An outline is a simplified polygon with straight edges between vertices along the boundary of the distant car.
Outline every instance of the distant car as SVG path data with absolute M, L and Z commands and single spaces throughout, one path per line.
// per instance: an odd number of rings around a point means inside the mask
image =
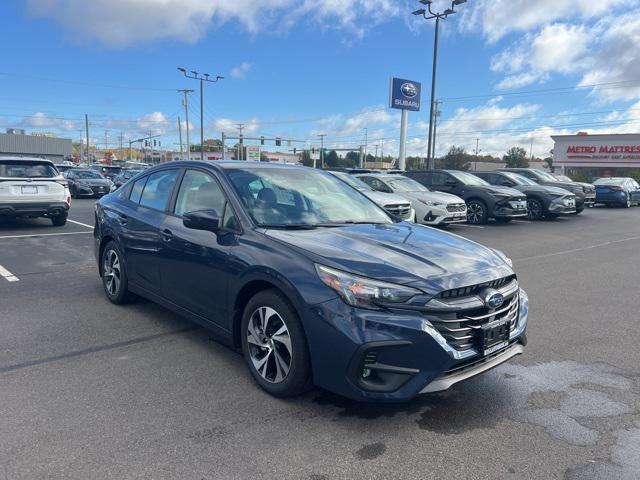
M 120 166 L 110 165 L 96 164 L 92 164 L 89 168 L 99 172 L 104 177 L 112 181 L 118 175 L 122 172 L 123 168 Z
M 571 192 L 560 188 L 548 186 L 540 185 L 525 177 L 512 172 L 508 172 L 490 171 L 491 172 L 472 172 L 477 176 L 493 185 L 509 187 L 520 191 L 527 196 L 527 204 L 528 218 L 531 220 L 538 220 L 544 217 L 549 218 L 556 218 L 557 216 L 575 213 L 576 209 L 575 195 Z
M 356 177 L 347 173 L 343 172 L 330 171 L 330 173 L 362 193 L 375 203 L 397 218 L 403 220 L 414 221 L 415 212 L 412 206 L 412 202 L 401 196 L 390 193 L 386 193 L 377 191 L 372 188 L 364 182 Z
M 113 180 L 113 184 L 112 190 L 119 188 L 130 179 L 143 171 L 144 170 L 128 169 L 123 169 Z
M 520 174 L 541 185 L 551 186 L 565 189 L 570 191 L 576 195 L 576 214 L 581 213 L 586 207 L 595 205 L 595 196 L 596 198 L 595 188 L 592 184 L 582 183 L 571 181 L 561 181 L 549 173 L 543 170 L 530 168 L 504 168 L 499 171 L 509 171 Z
M 378 174 L 362 174 L 356 176 L 376 191 L 387 193 L 393 193 L 411 201 L 415 212 L 415 222 L 426 225 L 445 225 L 465 222 L 467 218 L 467 210 L 464 200 L 454 195 L 433 192 L 421 184 L 403 176 Z
M 469 172 L 450 170 L 431 170 L 429 171 L 409 171 L 404 174 L 433 190 L 450 193 L 459 196 L 466 202 L 467 210 L 467 221 L 471 224 L 485 224 L 491 217 L 501 223 L 507 223 L 514 218 L 527 217 L 527 208 L 526 195 L 519 191 L 508 187 L 494 186 Z
M 30 218 L 45 217 L 50 219 L 54 226 L 62 226 L 66 224 L 71 199 L 67 183 L 57 170 L 51 161 L 37 158 L 24 158 L 0 157 L 0 217 L 25 217 Z
M 113 184 L 110 180 L 105 178 L 98 172 L 92 169 L 88 168 L 83 169 L 79 168 L 75 168 L 65 172 L 64 177 L 68 182 L 71 195 L 73 198 L 84 197 L 101 197 L 109 193 Z
M 628 208 L 633 204 L 640 205 L 640 186 L 635 179 L 626 177 L 613 177 L 611 178 L 600 178 L 594 182 L 596 189 L 596 203 L 608 205 L 616 205 Z

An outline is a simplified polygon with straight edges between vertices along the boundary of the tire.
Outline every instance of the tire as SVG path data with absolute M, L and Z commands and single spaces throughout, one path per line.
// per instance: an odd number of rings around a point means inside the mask
M 507 224 L 509 223 L 514 219 L 510 218 L 502 217 L 498 217 L 496 218 L 495 219 L 496 223 L 503 224 Z
M 66 225 L 68 216 L 69 215 L 65 213 L 65 214 L 58 215 L 53 217 L 51 217 L 52 224 L 57 227 L 61 227 L 65 225 Z
M 539 220 L 543 218 L 544 214 L 544 207 L 541 201 L 536 198 L 527 199 L 528 219 L 531 220 Z
M 113 303 L 119 305 L 127 303 L 131 299 L 131 295 L 128 289 L 128 280 L 122 254 L 118 246 L 114 241 L 109 241 L 103 249 L 100 258 L 100 272 L 104 291 L 108 299 Z M 117 259 L 117 268 L 115 266 Z
M 488 212 L 486 204 L 480 200 L 470 200 L 467 204 L 467 223 L 478 225 L 486 224 L 488 219 Z
M 292 397 L 308 391 L 312 387 L 311 366 L 306 337 L 297 314 L 287 299 L 278 290 L 266 290 L 258 293 L 247 303 L 242 317 L 241 332 L 242 350 L 249 369 L 254 379 L 263 390 L 276 397 Z
M 631 208 L 632 204 L 631 198 L 629 194 L 628 196 L 627 194 L 626 201 L 622 206 L 624 208 Z
M 70 194 L 73 199 L 79 198 L 78 197 L 77 192 L 75 186 L 72 186 L 70 190 Z
M 576 208 L 576 212 L 574 214 L 576 215 L 581 214 L 584 210 L 585 207 L 584 206 Z

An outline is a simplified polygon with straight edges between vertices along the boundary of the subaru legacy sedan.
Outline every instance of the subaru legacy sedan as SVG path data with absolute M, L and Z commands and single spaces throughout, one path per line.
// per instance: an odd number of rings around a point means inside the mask
M 96 203 L 95 248 L 105 296 L 116 305 L 129 301 L 131 293 L 146 297 L 212 330 L 219 339 L 241 351 L 251 374 L 259 386 L 276 397 L 300 394 L 315 385 L 352 399 L 376 401 L 408 400 L 421 393 L 441 391 L 492 368 L 523 352 L 528 315 L 528 297 L 519 285 L 510 260 L 504 254 L 452 234 L 408 222 L 398 221 L 361 193 L 330 174 L 309 168 L 256 162 L 172 162 L 148 170 Z

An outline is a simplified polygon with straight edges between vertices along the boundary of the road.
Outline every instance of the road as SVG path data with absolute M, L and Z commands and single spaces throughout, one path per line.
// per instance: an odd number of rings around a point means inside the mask
M 532 301 L 527 353 L 507 364 L 447 391 L 400 405 L 369 405 L 355 403 L 318 390 L 293 400 L 278 400 L 256 388 L 239 354 L 213 341 L 206 331 L 153 304 L 142 300 L 128 307 L 114 307 L 103 298 L 92 250 L 93 200 L 75 200 L 68 225 L 58 229 L 45 220 L 0 223 L 0 375 L 0 479 L 240 479 L 544 479 L 637 479 L 640 471 L 640 356 L 638 326 L 640 263 L 640 209 L 589 209 L 578 217 L 533 223 L 523 221 L 477 228 L 459 226 L 452 231 L 508 253 L 519 276 Z

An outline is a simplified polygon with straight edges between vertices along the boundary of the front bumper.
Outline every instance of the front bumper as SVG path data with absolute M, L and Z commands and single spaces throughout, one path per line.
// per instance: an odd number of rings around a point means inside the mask
M 526 330 L 528 319 L 528 299 L 525 292 L 519 289 L 519 305 L 515 328 L 511 331 L 507 344 L 499 350 L 484 356 L 475 350 L 460 351 L 453 348 L 432 324 L 418 312 L 402 310 L 390 311 L 373 311 L 350 308 L 338 299 L 315 306 L 310 315 L 317 317 L 304 321 L 312 359 L 314 382 L 321 387 L 352 399 L 370 401 L 407 401 L 422 393 L 444 390 L 459 382 L 484 372 L 523 352 L 523 348 L 526 343 Z
M 52 217 L 67 214 L 70 205 L 65 202 L 49 202 L 45 203 L 37 202 L 16 202 L 14 203 L 0 203 L 0 216 L 17 217 L 24 217 L 43 216 Z
M 428 225 L 445 225 L 457 223 L 463 223 L 467 221 L 467 215 L 466 204 L 463 209 L 450 212 L 446 205 L 438 206 L 431 206 L 420 222 L 420 223 Z
M 576 203 L 575 199 L 567 199 L 563 197 L 555 199 L 549 204 L 548 211 L 555 214 L 571 214 L 576 212 Z
M 496 202 L 493 214 L 495 218 L 512 218 L 525 217 L 528 215 L 527 204 L 526 199 L 520 200 L 516 200 L 511 199 L 507 200 L 503 200 Z
M 92 186 L 80 184 L 75 184 L 74 187 L 76 195 L 83 196 L 93 196 L 100 197 L 110 193 L 110 186 Z

